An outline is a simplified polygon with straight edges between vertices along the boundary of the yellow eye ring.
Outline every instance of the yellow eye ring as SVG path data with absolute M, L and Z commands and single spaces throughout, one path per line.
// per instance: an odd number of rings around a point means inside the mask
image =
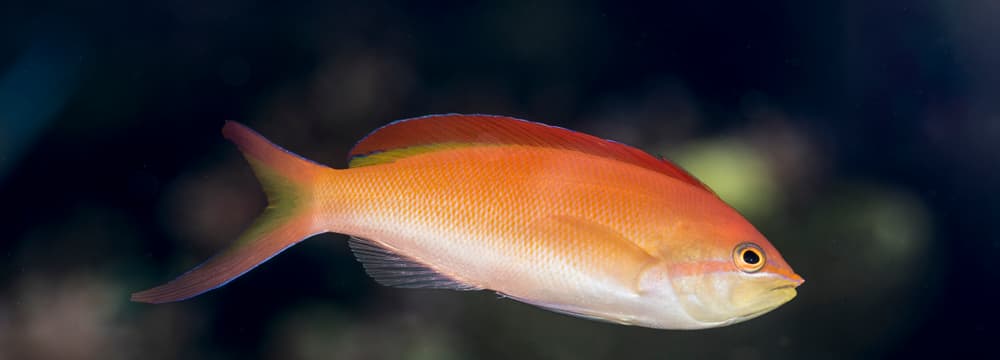
M 753 273 L 762 269 L 767 261 L 763 250 L 758 245 L 751 243 L 742 243 L 736 247 L 733 253 L 733 261 L 737 268 L 742 271 L 748 273 Z

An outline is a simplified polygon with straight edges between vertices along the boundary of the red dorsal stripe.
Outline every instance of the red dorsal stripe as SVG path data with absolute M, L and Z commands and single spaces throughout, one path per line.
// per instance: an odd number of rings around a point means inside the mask
M 412 147 L 446 143 L 485 144 L 512 144 L 567 149 L 618 160 L 659 172 L 711 192 L 710 189 L 680 167 L 666 160 L 652 156 L 641 150 L 627 145 L 559 127 L 508 117 L 489 115 L 444 114 L 446 115 L 432 115 L 396 121 L 375 130 L 356 144 L 349 154 L 349 159 Z

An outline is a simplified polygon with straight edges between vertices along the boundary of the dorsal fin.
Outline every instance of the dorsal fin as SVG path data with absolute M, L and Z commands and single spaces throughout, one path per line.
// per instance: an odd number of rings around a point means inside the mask
M 659 172 L 712 193 L 710 189 L 683 169 L 667 160 L 655 157 L 639 149 L 617 142 L 562 128 L 509 117 L 486 115 L 445 114 L 427 116 L 396 121 L 375 130 L 356 144 L 349 154 L 350 167 L 356 167 L 391 162 L 397 159 L 417 154 L 459 147 L 485 145 L 512 144 L 567 149 L 618 160 Z
M 356 237 L 350 237 L 349 246 L 358 261 L 362 263 L 367 273 L 381 285 L 405 288 L 426 288 L 459 290 L 463 291 L 472 290 L 482 290 L 479 287 L 465 283 L 440 273 L 428 266 L 386 248 L 370 240 Z

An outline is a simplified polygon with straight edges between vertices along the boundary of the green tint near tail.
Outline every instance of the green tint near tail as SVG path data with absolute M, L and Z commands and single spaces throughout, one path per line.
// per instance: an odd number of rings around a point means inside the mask
M 324 230 L 316 227 L 312 185 L 321 174 L 333 170 L 309 161 L 277 146 L 243 125 L 233 122 L 227 122 L 223 129 L 224 136 L 236 143 L 253 169 L 268 198 L 268 206 L 251 227 L 228 248 L 192 270 L 161 286 L 132 294 L 132 301 L 152 303 L 172 302 L 190 298 L 224 285 L 300 241 Z
M 304 204 L 311 203 L 311 192 L 270 168 L 266 164 L 248 157 L 248 161 L 256 174 L 268 199 L 268 206 L 254 224 L 240 238 L 234 245 L 246 242 L 251 242 L 271 232 L 293 219 L 302 212 L 306 210 Z

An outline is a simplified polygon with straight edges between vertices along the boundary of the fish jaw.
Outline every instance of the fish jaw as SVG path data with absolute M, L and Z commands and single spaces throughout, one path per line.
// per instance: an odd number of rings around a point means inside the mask
M 669 271 L 672 266 L 658 266 L 646 271 L 641 277 L 640 284 L 643 293 L 657 298 L 666 297 L 678 308 L 683 310 L 689 320 L 687 329 L 698 329 L 724 326 L 756 318 L 777 308 L 793 299 L 797 294 L 796 288 L 805 281 L 793 272 L 791 277 L 771 272 L 745 273 L 738 271 L 708 271 L 701 273 L 690 273 L 672 277 Z M 725 263 L 720 261 L 716 266 L 706 266 L 707 268 L 724 267 Z
M 551 302 L 523 296 L 502 295 L 556 312 L 588 319 L 626 325 L 673 330 L 694 330 L 721 327 L 753 319 L 773 310 L 796 297 L 796 287 L 802 283 L 801 277 L 794 279 L 762 274 L 749 278 L 740 277 L 733 273 L 709 273 L 697 275 L 686 275 L 673 279 L 667 271 L 670 267 L 662 263 L 651 265 L 639 275 L 633 288 L 625 290 L 627 286 L 615 287 L 616 291 L 604 291 L 599 294 L 591 294 L 586 302 Z
M 721 327 L 753 319 L 769 312 L 792 300 L 796 295 L 796 288 L 804 281 L 797 275 L 793 278 L 772 274 L 756 274 L 750 277 L 744 277 L 740 274 L 723 272 L 694 275 L 683 275 L 675 279 L 666 271 L 671 267 L 661 262 L 648 266 L 637 278 L 633 288 L 624 283 L 592 294 L 583 302 L 551 302 L 527 296 L 514 296 L 500 292 L 505 296 L 559 313 L 594 320 L 626 325 L 673 330 L 694 330 Z

